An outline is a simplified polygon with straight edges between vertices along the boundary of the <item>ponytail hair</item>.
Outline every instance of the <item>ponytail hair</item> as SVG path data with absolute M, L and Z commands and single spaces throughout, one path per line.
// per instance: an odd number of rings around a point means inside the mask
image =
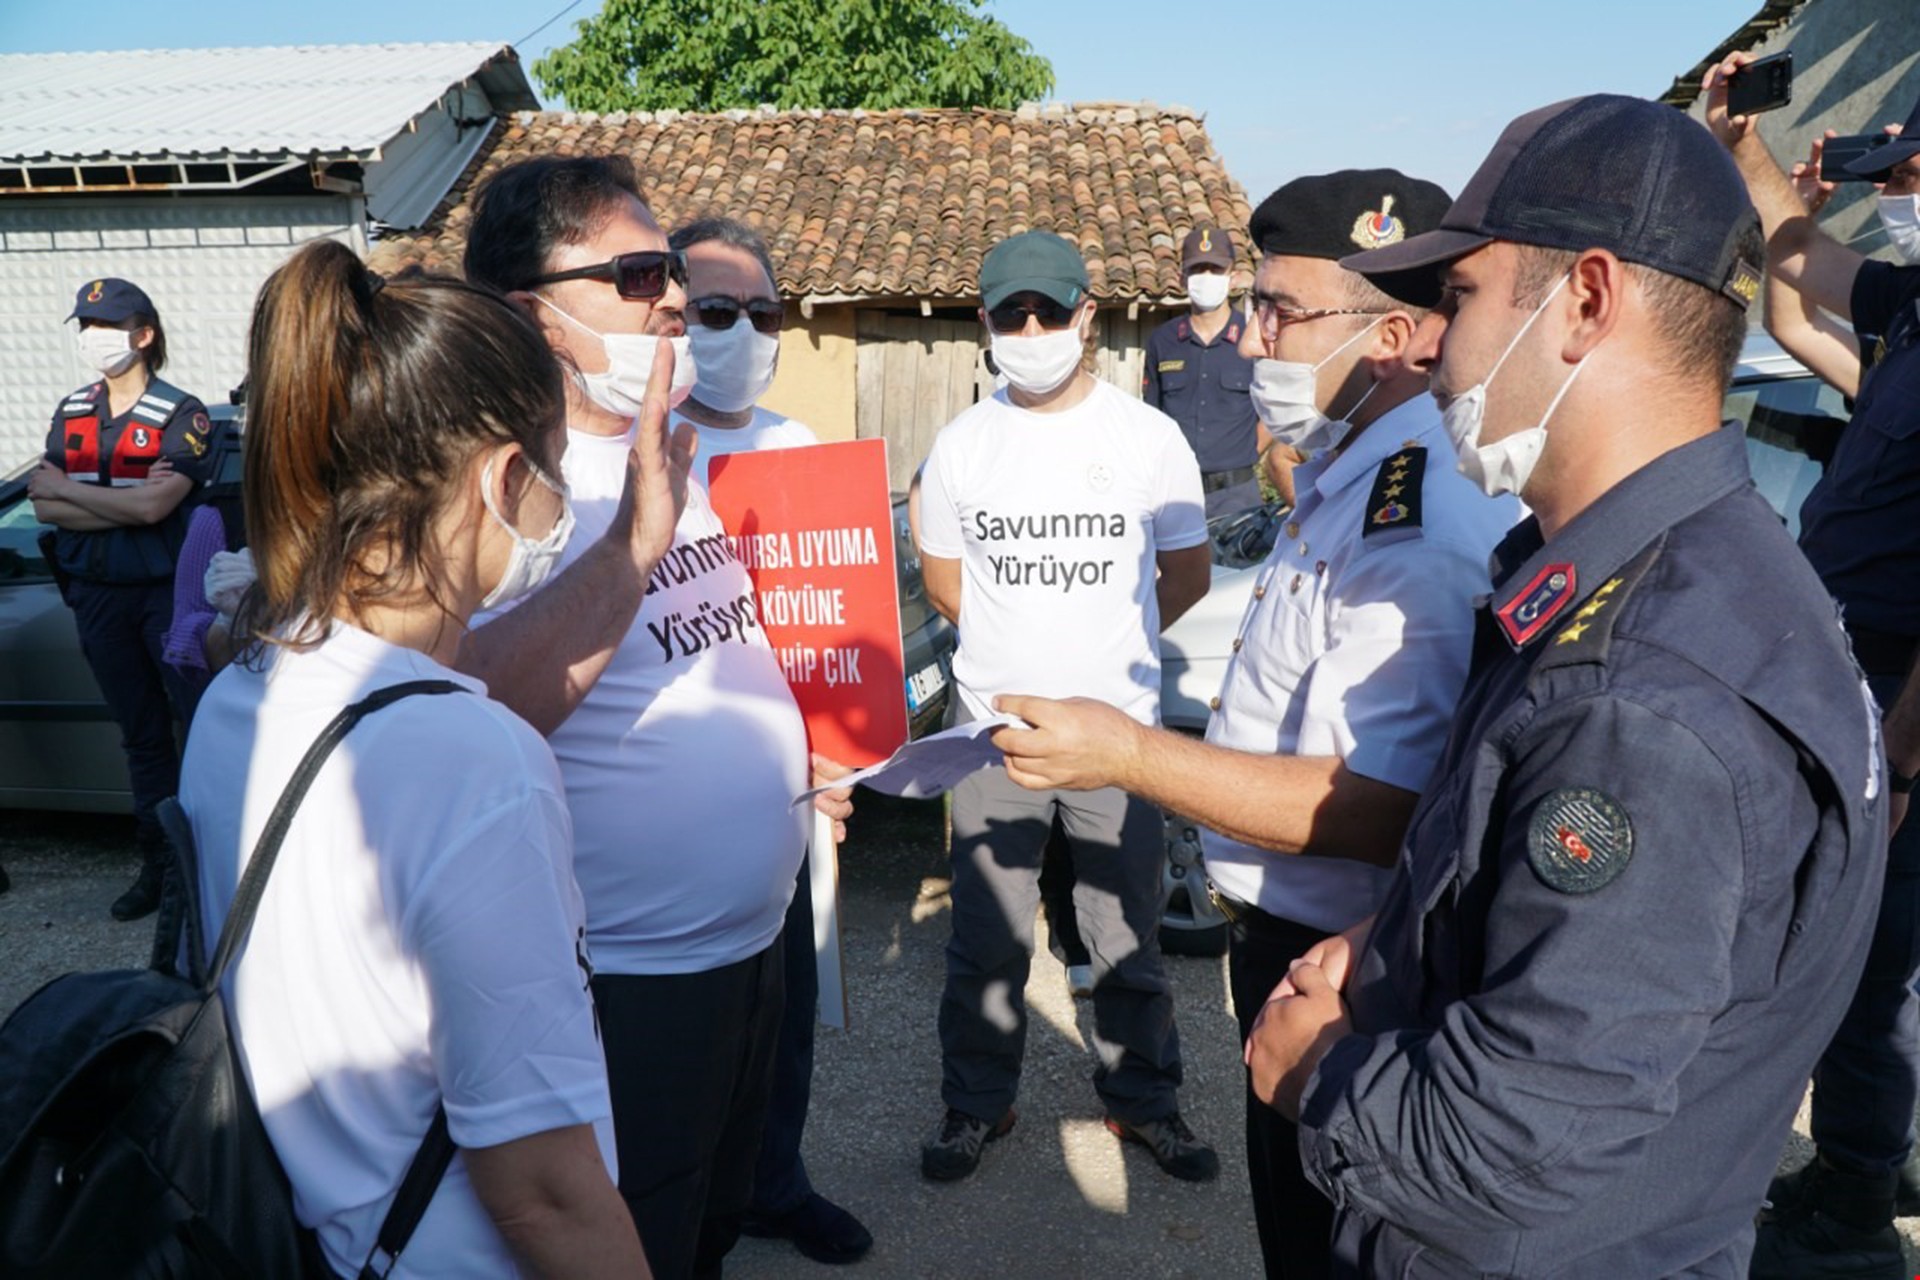
M 322 640 L 335 613 L 357 616 L 365 604 L 421 591 L 438 604 L 439 564 L 430 536 L 436 518 L 452 499 L 472 457 L 485 447 L 517 442 L 549 475 L 558 473 L 551 432 L 565 416 L 562 371 L 544 338 L 524 314 L 491 289 L 418 273 L 383 282 L 341 243 L 318 240 L 299 251 L 268 279 L 256 303 L 249 336 L 249 407 L 245 462 L 244 519 L 258 577 L 236 626 L 257 655 L 262 642 L 307 646 Z

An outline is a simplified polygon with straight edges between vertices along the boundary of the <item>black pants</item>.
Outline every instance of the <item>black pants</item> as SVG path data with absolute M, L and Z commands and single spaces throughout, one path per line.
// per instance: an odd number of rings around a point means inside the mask
M 1326 1280 L 1330 1270 L 1333 1205 L 1305 1176 L 1299 1155 L 1297 1126 L 1255 1095 L 1249 1077 L 1246 1089 L 1246 1146 L 1253 1210 L 1269 1280 Z M 1244 1043 L 1263 1004 L 1287 973 L 1289 964 L 1329 933 L 1267 914 L 1247 914 L 1243 908 L 1229 924 L 1229 977 L 1235 1013 Z
M 164 636 L 172 617 L 172 584 L 107 585 L 76 579 L 68 582 L 65 597 L 74 614 L 82 650 L 122 735 L 137 831 L 143 848 L 164 848 L 154 807 L 178 790 L 179 758 L 175 734 L 176 713 L 183 723 L 192 715 L 194 694 L 162 659 Z
M 771 1069 L 771 1090 L 750 1209 L 758 1215 L 773 1217 L 797 1209 L 813 1192 L 800 1149 L 809 1108 L 819 990 L 809 860 L 803 859 L 784 928 L 782 952 L 786 996 Z
M 749 1207 L 771 1080 L 771 1069 L 783 1004 L 784 948 L 778 937 L 771 946 L 744 961 L 702 973 L 663 975 L 595 975 L 592 984 L 607 1062 L 619 1167 L 619 1188 L 630 1209 L 656 1280 L 702 1280 L 720 1275 L 722 1260 L 739 1238 L 741 1218 Z

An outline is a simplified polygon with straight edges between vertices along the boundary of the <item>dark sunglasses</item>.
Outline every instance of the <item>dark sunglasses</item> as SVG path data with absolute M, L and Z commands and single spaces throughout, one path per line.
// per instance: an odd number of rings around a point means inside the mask
M 743 302 L 730 296 L 714 295 L 691 300 L 689 309 L 694 319 L 704 327 L 717 330 L 730 330 L 744 310 L 754 330 L 768 336 L 780 334 L 784 321 L 784 305 L 776 300 L 757 298 Z
M 545 275 L 526 282 L 526 288 L 578 279 L 610 281 L 622 299 L 642 301 L 658 299 L 666 293 L 669 280 L 684 287 L 687 281 L 686 255 L 679 251 L 638 251 L 616 255 L 607 262 Z
M 1005 302 L 988 310 L 987 317 L 990 328 L 996 332 L 1004 334 L 1016 333 L 1023 329 L 1029 315 L 1036 317 L 1044 329 L 1062 329 L 1072 322 L 1078 309 L 1046 297 L 1033 297 L 1027 300 Z

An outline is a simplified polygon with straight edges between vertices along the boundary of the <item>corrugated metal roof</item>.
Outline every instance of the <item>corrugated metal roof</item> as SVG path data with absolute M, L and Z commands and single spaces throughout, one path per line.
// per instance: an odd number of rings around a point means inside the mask
M 454 86 L 480 76 L 496 110 L 531 109 L 538 105 L 515 53 L 505 44 L 475 42 L 0 55 L 0 162 L 80 159 L 369 152 L 385 143 Z

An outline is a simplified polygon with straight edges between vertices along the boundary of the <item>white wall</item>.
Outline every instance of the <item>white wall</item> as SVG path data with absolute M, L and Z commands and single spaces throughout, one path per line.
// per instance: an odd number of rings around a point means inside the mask
M 169 362 L 163 377 L 209 403 L 225 402 L 244 372 L 246 330 L 256 292 L 269 273 L 301 244 L 323 236 L 336 238 L 364 253 L 363 214 L 358 196 L 268 197 L 238 195 L 171 199 L 98 196 L 84 199 L 0 202 L 0 475 L 6 474 L 41 450 L 51 414 L 62 395 L 96 377 L 75 355 L 73 325 L 62 323 L 82 282 L 107 275 L 131 279 L 152 297 L 168 330 Z

